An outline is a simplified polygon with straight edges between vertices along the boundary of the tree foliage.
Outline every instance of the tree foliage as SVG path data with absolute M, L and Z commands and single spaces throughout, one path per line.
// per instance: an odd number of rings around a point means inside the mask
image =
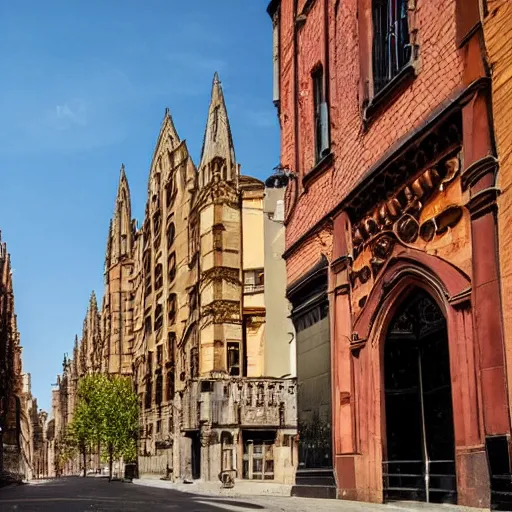
M 114 458 L 122 457 L 129 462 L 134 461 L 136 457 L 136 445 L 138 426 L 138 405 L 137 398 L 132 389 L 131 381 L 127 378 L 102 374 L 92 374 L 84 377 L 79 383 L 77 393 L 77 401 L 72 422 L 69 429 L 69 437 L 68 444 L 78 447 L 84 456 L 84 465 L 86 451 L 94 449 L 100 445 L 107 449 L 109 457 L 109 473 L 112 477 L 112 463 Z

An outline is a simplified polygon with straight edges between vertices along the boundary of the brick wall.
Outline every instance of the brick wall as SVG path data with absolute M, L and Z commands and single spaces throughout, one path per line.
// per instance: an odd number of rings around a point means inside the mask
M 298 75 L 299 163 L 295 163 L 294 71 L 293 0 L 282 0 L 280 10 L 280 119 L 282 130 L 282 151 L 281 162 L 303 176 L 314 166 L 314 136 L 311 70 L 321 62 L 326 69 L 324 14 L 326 1 L 328 14 L 328 44 L 331 145 L 334 156 L 333 165 L 310 184 L 306 192 L 301 185 L 298 203 L 288 223 L 286 235 L 288 248 L 313 227 L 346 196 L 368 170 L 392 146 L 414 128 L 418 126 L 462 84 L 462 58 L 456 47 L 455 0 L 416 0 L 416 9 L 410 13 L 411 29 L 417 29 L 417 43 L 419 47 L 418 75 L 411 85 L 378 115 L 366 130 L 363 124 L 362 104 L 361 59 L 365 59 L 360 20 L 371 12 L 369 0 L 314 1 L 298 36 Z M 287 258 L 288 283 L 302 274 L 318 260 L 321 252 L 330 257 L 331 241 L 329 230 L 323 230 L 305 243 L 300 252 Z M 287 194 L 289 208 L 293 194 Z

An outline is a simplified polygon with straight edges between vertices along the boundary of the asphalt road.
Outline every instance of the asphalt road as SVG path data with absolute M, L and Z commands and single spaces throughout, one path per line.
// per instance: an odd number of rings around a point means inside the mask
M 230 511 L 240 512 L 264 510 L 263 506 L 251 503 L 250 501 L 203 496 L 179 492 L 174 490 L 153 488 L 115 481 L 110 483 L 105 478 L 85 478 L 72 477 L 53 480 L 35 485 L 31 484 L 0 489 L 0 512 L 73 512 L 134 511 L 141 512 L 146 511 L 157 512 L 161 511 L 214 512 Z

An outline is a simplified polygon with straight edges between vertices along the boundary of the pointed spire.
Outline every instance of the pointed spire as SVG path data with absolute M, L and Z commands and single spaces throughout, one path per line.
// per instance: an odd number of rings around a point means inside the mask
M 157 144 L 157 148 L 163 136 L 167 136 L 167 139 L 171 138 L 174 143 L 173 147 L 175 147 L 179 144 L 180 140 L 179 136 L 175 127 L 170 111 L 169 107 L 165 108 L 164 116 L 159 137 Z
M 130 256 L 132 248 L 133 239 L 130 192 L 124 164 L 121 167 L 113 218 L 112 218 L 109 230 L 109 237 L 107 242 L 106 261 L 106 269 L 117 262 L 125 256 Z
M 96 296 L 94 290 L 91 293 L 89 304 L 89 311 L 93 312 L 98 310 Z
M 112 218 L 109 223 L 109 229 L 108 233 L 106 250 L 105 257 L 105 274 L 107 273 L 109 268 L 110 268 L 111 262 L 112 237 L 112 227 L 113 223 Z
M 221 83 L 217 72 L 216 71 L 213 78 L 211 98 L 203 143 L 199 168 L 200 172 L 215 158 L 220 158 L 225 161 L 226 169 L 224 179 L 231 180 L 235 178 L 236 170 L 236 161 L 234 148 L 230 126 Z
M 73 371 L 76 376 L 78 374 L 79 354 L 79 344 L 78 335 L 75 335 L 75 338 L 73 352 Z

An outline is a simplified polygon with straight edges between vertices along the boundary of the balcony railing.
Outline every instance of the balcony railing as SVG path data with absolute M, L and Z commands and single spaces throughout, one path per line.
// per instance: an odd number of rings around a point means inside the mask
M 249 294 L 262 293 L 264 290 L 264 285 L 245 284 L 244 287 L 244 294 Z
M 202 424 L 217 426 L 237 425 L 279 427 L 295 427 L 297 423 L 296 396 L 296 381 L 292 379 L 256 379 L 246 378 L 238 380 L 219 379 L 207 381 L 192 381 L 183 396 L 182 405 L 182 429 L 197 429 Z M 205 382 L 212 383 L 204 386 Z

